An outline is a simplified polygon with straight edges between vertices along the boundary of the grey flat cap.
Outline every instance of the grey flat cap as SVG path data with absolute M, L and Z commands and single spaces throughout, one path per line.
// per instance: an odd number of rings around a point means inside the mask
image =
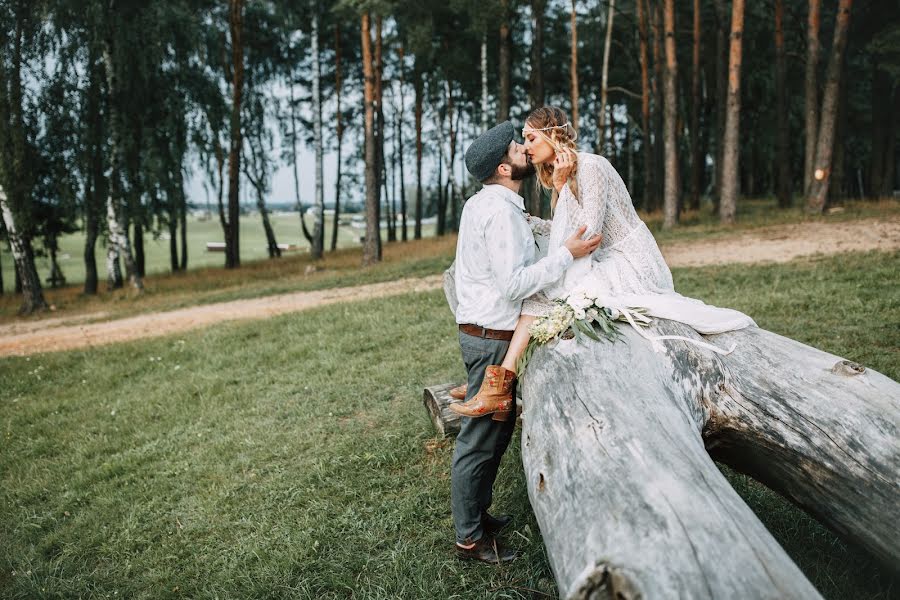
M 508 120 L 488 130 L 476 139 L 467 149 L 465 155 L 465 162 L 467 169 L 476 180 L 482 181 L 492 176 L 504 157 L 510 144 L 514 137 L 515 131 L 513 124 Z

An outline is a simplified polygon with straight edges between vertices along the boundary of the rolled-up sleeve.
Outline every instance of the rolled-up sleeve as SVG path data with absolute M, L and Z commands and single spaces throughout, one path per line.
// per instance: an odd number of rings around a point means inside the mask
M 506 299 L 510 301 L 522 300 L 549 286 L 560 278 L 573 261 L 572 255 L 564 245 L 555 249 L 546 257 L 531 265 L 527 264 L 528 258 L 523 250 L 523 238 L 528 243 L 534 243 L 528 223 L 522 216 L 511 210 L 501 210 L 494 213 L 490 218 L 485 229 L 485 242 L 492 273 L 498 288 Z

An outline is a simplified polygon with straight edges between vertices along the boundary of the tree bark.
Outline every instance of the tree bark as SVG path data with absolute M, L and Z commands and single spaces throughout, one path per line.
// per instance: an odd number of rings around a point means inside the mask
M 21 234 L 5 190 L 0 185 L 0 209 L 10 245 L 16 269 L 22 288 L 22 303 L 19 310 L 19 314 L 31 314 L 38 311 L 45 311 L 48 307 L 44 297 L 40 280 L 34 263 L 34 259 L 30 237 Z
M 334 214 L 332 226 L 331 251 L 335 251 L 337 247 L 340 212 L 342 166 L 342 142 L 344 131 L 343 117 L 341 108 L 342 86 L 342 62 L 340 32 L 341 28 L 339 24 L 335 26 L 335 91 L 336 101 L 335 122 L 337 143 L 336 154 L 336 168 Z
M 654 203 L 647 209 L 654 210 L 660 207 L 660 201 L 663 197 L 664 173 L 665 160 L 664 156 L 663 129 L 664 118 L 663 63 L 663 31 L 661 3 L 653 4 L 648 0 L 648 5 L 650 9 L 650 23 L 653 34 L 653 52 L 654 74 L 652 81 L 653 115 L 653 128 L 654 142 L 653 146 L 655 171 L 654 176 L 655 187 L 653 197 Z
M 650 89 L 648 59 L 648 15 L 645 6 L 646 0 L 636 0 L 637 16 L 639 35 L 639 56 L 641 71 L 641 83 L 642 93 L 641 97 L 642 137 L 642 145 L 644 152 L 644 175 L 643 208 L 648 210 L 652 203 L 653 192 L 655 185 L 653 177 L 655 168 L 653 159 L 652 138 L 650 115 Z
M 118 109 L 119 97 L 118 81 L 113 59 L 114 55 L 112 23 L 112 16 L 116 9 L 114 1 L 109 0 L 110 29 L 106 34 L 103 54 L 109 94 L 108 113 L 108 121 L 110 125 L 110 173 L 108 178 L 107 213 L 108 243 L 107 262 L 111 287 L 116 287 L 120 280 L 120 273 L 117 277 L 118 260 L 120 256 L 125 262 L 126 273 L 133 287 L 140 293 L 143 289 L 143 281 L 137 270 L 128 236 L 125 218 L 123 214 L 121 182 L 122 164 L 122 119 Z
M 375 127 L 377 164 L 376 176 L 379 192 L 383 183 L 382 179 L 385 172 L 385 156 L 384 151 L 385 141 L 384 137 L 385 125 L 383 106 L 383 59 L 382 55 L 383 45 L 383 34 L 382 30 L 383 20 L 380 15 L 376 15 L 375 20 L 374 72 L 375 116 L 376 120 Z M 382 204 L 380 196 L 377 208 L 380 237 L 380 228 Z M 388 230 L 391 231 L 392 223 L 388 220 Z M 386 195 L 384 199 L 386 203 L 388 199 Z
M 607 123 L 606 119 L 608 86 L 608 74 L 609 56 L 611 48 L 612 32 L 613 24 L 615 13 L 615 0 L 610 0 L 607 10 L 606 29 L 601 77 L 600 104 L 600 108 L 598 116 L 598 152 L 605 155 L 609 150 L 606 145 L 607 133 Z
M 481 132 L 487 131 L 489 127 L 488 110 L 488 78 L 487 71 L 488 67 L 487 54 L 487 31 L 483 32 L 480 48 L 480 63 L 481 85 Z
M 674 0 L 665 0 L 664 8 L 665 44 L 666 63 L 664 83 L 665 93 L 664 137 L 665 155 L 664 227 L 668 229 L 677 226 L 678 220 L 679 196 L 680 196 L 678 171 L 679 169 L 677 149 L 677 122 L 678 116 L 676 83 L 677 79 L 677 64 L 675 43 Z
M 701 11 L 700 0 L 694 0 L 693 7 L 693 37 L 691 103 L 691 130 L 690 139 L 691 167 L 689 207 L 693 210 L 698 210 L 700 205 L 700 192 L 703 166 L 700 151 L 700 129 L 699 120 L 701 100 L 700 87 L 700 58 L 701 36 Z
M 313 230 L 313 243 L 311 255 L 314 260 L 322 260 L 324 249 L 324 196 L 323 163 L 322 113 L 320 84 L 321 80 L 321 70 L 319 52 L 319 19 L 318 10 L 314 8 L 312 20 L 311 52 L 313 57 L 313 78 L 312 85 L 315 153 L 315 214 Z
M 571 108 L 571 123 L 577 131 L 579 120 L 578 108 L 579 98 L 579 90 L 577 66 L 578 62 L 577 18 L 576 5 L 577 7 L 577 0 L 571 0 L 570 27 L 571 32 L 570 63 L 570 86 Z
M 544 79 L 542 67 L 544 22 L 546 7 L 546 0 L 531 0 L 532 40 L 530 59 L 529 97 L 532 109 L 543 106 L 545 101 Z
M 139 277 L 144 278 L 146 273 L 145 268 L 144 238 L 143 233 L 143 226 L 138 218 L 134 224 L 134 235 L 135 263 L 136 271 Z
M 826 84 L 823 96 L 819 128 L 817 134 L 815 160 L 813 166 L 813 178 L 807 196 L 807 209 L 813 213 L 821 213 L 824 208 L 828 193 L 832 167 L 832 156 L 834 148 L 834 138 L 840 94 L 841 74 L 843 70 L 843 58 L 847 40 L 852 0 L 841 0 L 838 8 L 832 49 L 826 76 Z
M 244 0 L 229 0 L 230 16 L 229 21 L 232 51 L 232 106 L 230 122 L 229 177 L 228 206 L 228 227 L 225 232 L 226 236 L 225 268 L 236 268 L 240 266 L 239 228 L 240 209 L 239 205 L 242 139 L 241 108 L 244 78 L 244 64 L 242 35 L 243 31 L 243 8 Z
M 294 86 L 293 76 L 291 76 L 289 84 L 290 102 L 291 132 L 292 165 L 295 199 L 300 218 L 301 230 L 304 237 L 310 245 L 311 251 L 314 244 L 313 239 L 314 239 L 305 222 L 305 212 L 301 198 L 299 182 L 299 171 L 297 153 L 297 148 L 296 103 L 294 93 Z
M 715 149 L 714 184 L 715 192 L 713 196 L 714 212 L 719 213 L 721 200 L 723 177 L 722 173 L 724 150 L 725 125 L 727 108 L 728 86 L 728 62 L 727 58 L 728 50 L 729 16 L 725 0 L 715 0 L 716 18 L 717 22 L 716 41 L 715 79 L 716 83 L 715 110 Z
M 423 204 L 422 171 L 423 148 L 422 135 L 423 101 L 423 75 L 422 70 L 419 65 L 419 58 L 416 57 L 414 81 L 415 106 L 414 111 L 415 128 L 416 162 L 416 191 L 415 208 L 414 239 L 418 240 L 422 238 L 422 218 Z
M 178 202 L 176 192 L 173 185 L 167 191 L 168 221 L 170 264 L 170 268 L 173 273 L 179 271 L 178 242 L 178 225 L 179 221 L 177 204 Z M 151 189 L 151 193 L 155 198 L 156 192 Z
M 446 84 L 449 131 L 449 143 L 450 147 L 447 166 L 449 191 L 449 205 L 450 211 L 449 228 L 453 231 L 458 230 L 459 212 L 460 213 L 457 190 L 457 185 L 455 174 L 456 144 L 457 140 L 458 120 L 454 124 L 454 117 L 456 116 L 455 105 L 454 92 L 452 83 L 448 80 Z
M 376 175 L 377 167 L 377 160 L 374 125 L 375 97 L 375 77 L 372 60 L 370 24 L 370 17 L 368 13 L 363 13 L 361 17 L 361 41 L 364 81 L 364 91 L 365 113 L 364 117 L 366 209 L 366 232 L 363 250 L 363 267 L 379 263 L 381 259 L 381 248 L 379 214 L 378 208 L 379 198 L 379 189 Z
M 396 145 L 399 156 L 399 176 L 400 198 L 401 222 L 401 240 L 404 242 L 408 241 L 408 226 L 407 215 L 408 211 L 405 187 L 405 181 L 403 139 L 403 128 L 405 105 L 404 99 L 405 99 L 404 89 L 405 85 L 405 56 L 404 47 L 401 45 L 398 50 L 399 70 L 399 111 L 396 130 Z M 484 98 L 486 98 L 487 89 L 485 76 Z M 486 103 L 482 106 L 486 110 Z
M 708 598 L 753 597 L 816 598 L 820 596 L 718 470 L 708 454 L 760 480 L 893 565 L 898 560 L 896 491 L 898 452 L 893 433 L 900 418 L 900 386 L 883 375 L 843 364 L 840 358 L 756 328 L 716 336 L 719 345 L 738 344 L 735 353 L 720 358 L 681 342 L 667 354 L 657 354 L 628 327 L 621 342 L 583 346 L 571 341 L 534 353 L 525 380 L 522 455 L 530 499 L 561 594 L 564 598 Z M 698 337 L 687 326 L 662 321 L 653 328 L 663 333 Z
M 723 144 L 723 155 L 722 186 L 719 211 L 721 222 L 727 224 L 734 224 L 737 200 L 739 193 L 739 155 L 740 89 L 742 53 L 742 41 L 744 14 L 744 0 L 734 0 L 732 7 L 732 15 L 727 106 Z
M 509 18 L 509 0 L 501 0 L 502 19 L 499 30 L 499 86 L 498 119 L 501 122 L 508 120 L 511 101 L 511 46 Z
M 819 35 L 821 12 L 821 0 L 808 0 L 807 41 L 807 57 L 805 69 L 805 137 L 804 172 L 804 195 L 808 192 L 812 182 L 819 121 L 818 108 L 819 108 L 817 75 L 820 49 Z
M 539 348 L 532 357 L 523 378 L 522 455 L 529 496 L 562 598 L 821 598 L 816 591 L 723 476 L 711 459 L 721 461 L 767 485 L 888 564 L 900 561 L 900 515 L 895 501 L 900 454 L 895 438 L 900 415 L 900 384 L 858 364 L 755 327 L 713 336 L 701 336 L 684 324 L 657 319 L 649 330 L 652 335 L 678 335 L 736 349 L 723 357 L 682 341 L 666 341 L 667 353 L 658 353 L 628 325 L 617 325 L 623 338 L 613 343 L 565 341 Z M 444 274 L 444 294 L 454 311 L 456 299 L 452 268 Z
M 183 175 L 181 160 L 176 167 L 176 187 L 178 199 L 180 230 L 180 242 L 181 252 L 179 269 L 186 272 L 188 264 L 187 220 L 187 199 L 184 188 Z
M 96 261 L 96 242 L 99 235 L 99 219 L 103 195 L 104 168 L 103 159 L 102 82 L 103 74 L 95 46 L 91 45 L 89 62 L 89 85 L 87 93 L 87 128 L 89 139 L 89 157 L 86 168 L 84 204 L 85 242 L 84 250 L 85 276 L 83 292 L 86 295 L 96 295 L 98 290 L 98 273 Z
M 789 144 L 789 131 L 788 108 L 786 86 L 786 74 L 787 70 L 783 28 L 784 0 L 775 0 L 775 47 L 776 67 L 775 72 L 776 82 L 776 117 L 775 122 L 776 132 L 776 191 L 779 207 L 786 208 L 791 207 L 791 182 Z

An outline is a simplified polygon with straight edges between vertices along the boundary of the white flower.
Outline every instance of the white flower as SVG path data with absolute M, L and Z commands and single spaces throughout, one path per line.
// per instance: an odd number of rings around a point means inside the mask
M 593 300 L 589 298 L 582 292 L 573 292 L 566 298 L 566 302 L 576 313 L 581 312 L 582 316 L 577 318 L 583 318 L 584 310 L 593 305 Z

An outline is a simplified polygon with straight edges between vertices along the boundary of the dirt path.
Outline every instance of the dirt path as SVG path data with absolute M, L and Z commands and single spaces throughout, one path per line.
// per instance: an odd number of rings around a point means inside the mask
M 100 313 L 32 322 L 14 323 L 0 326 L 0 357 L 73 349 L 174 333 L 227 321 L 262 318 L 342 302 L 378 298 L 409 292 L 433 290 L 442 287 L 442 276 L 436 275 L 418 279 L 409 279 L 352 287 L 289 294 L 211 304 L 108 321 L 86 323 L 104 315 Z M 661 248 L 668 264 L 673 267 L 737 263 L 786 262 L 805 256 L 871 250 L 887 251 L 900 249 L 900 218 L 836 223 L 812 223 L 776 226 L 758 229 L 723 239 L 674 243 Z

